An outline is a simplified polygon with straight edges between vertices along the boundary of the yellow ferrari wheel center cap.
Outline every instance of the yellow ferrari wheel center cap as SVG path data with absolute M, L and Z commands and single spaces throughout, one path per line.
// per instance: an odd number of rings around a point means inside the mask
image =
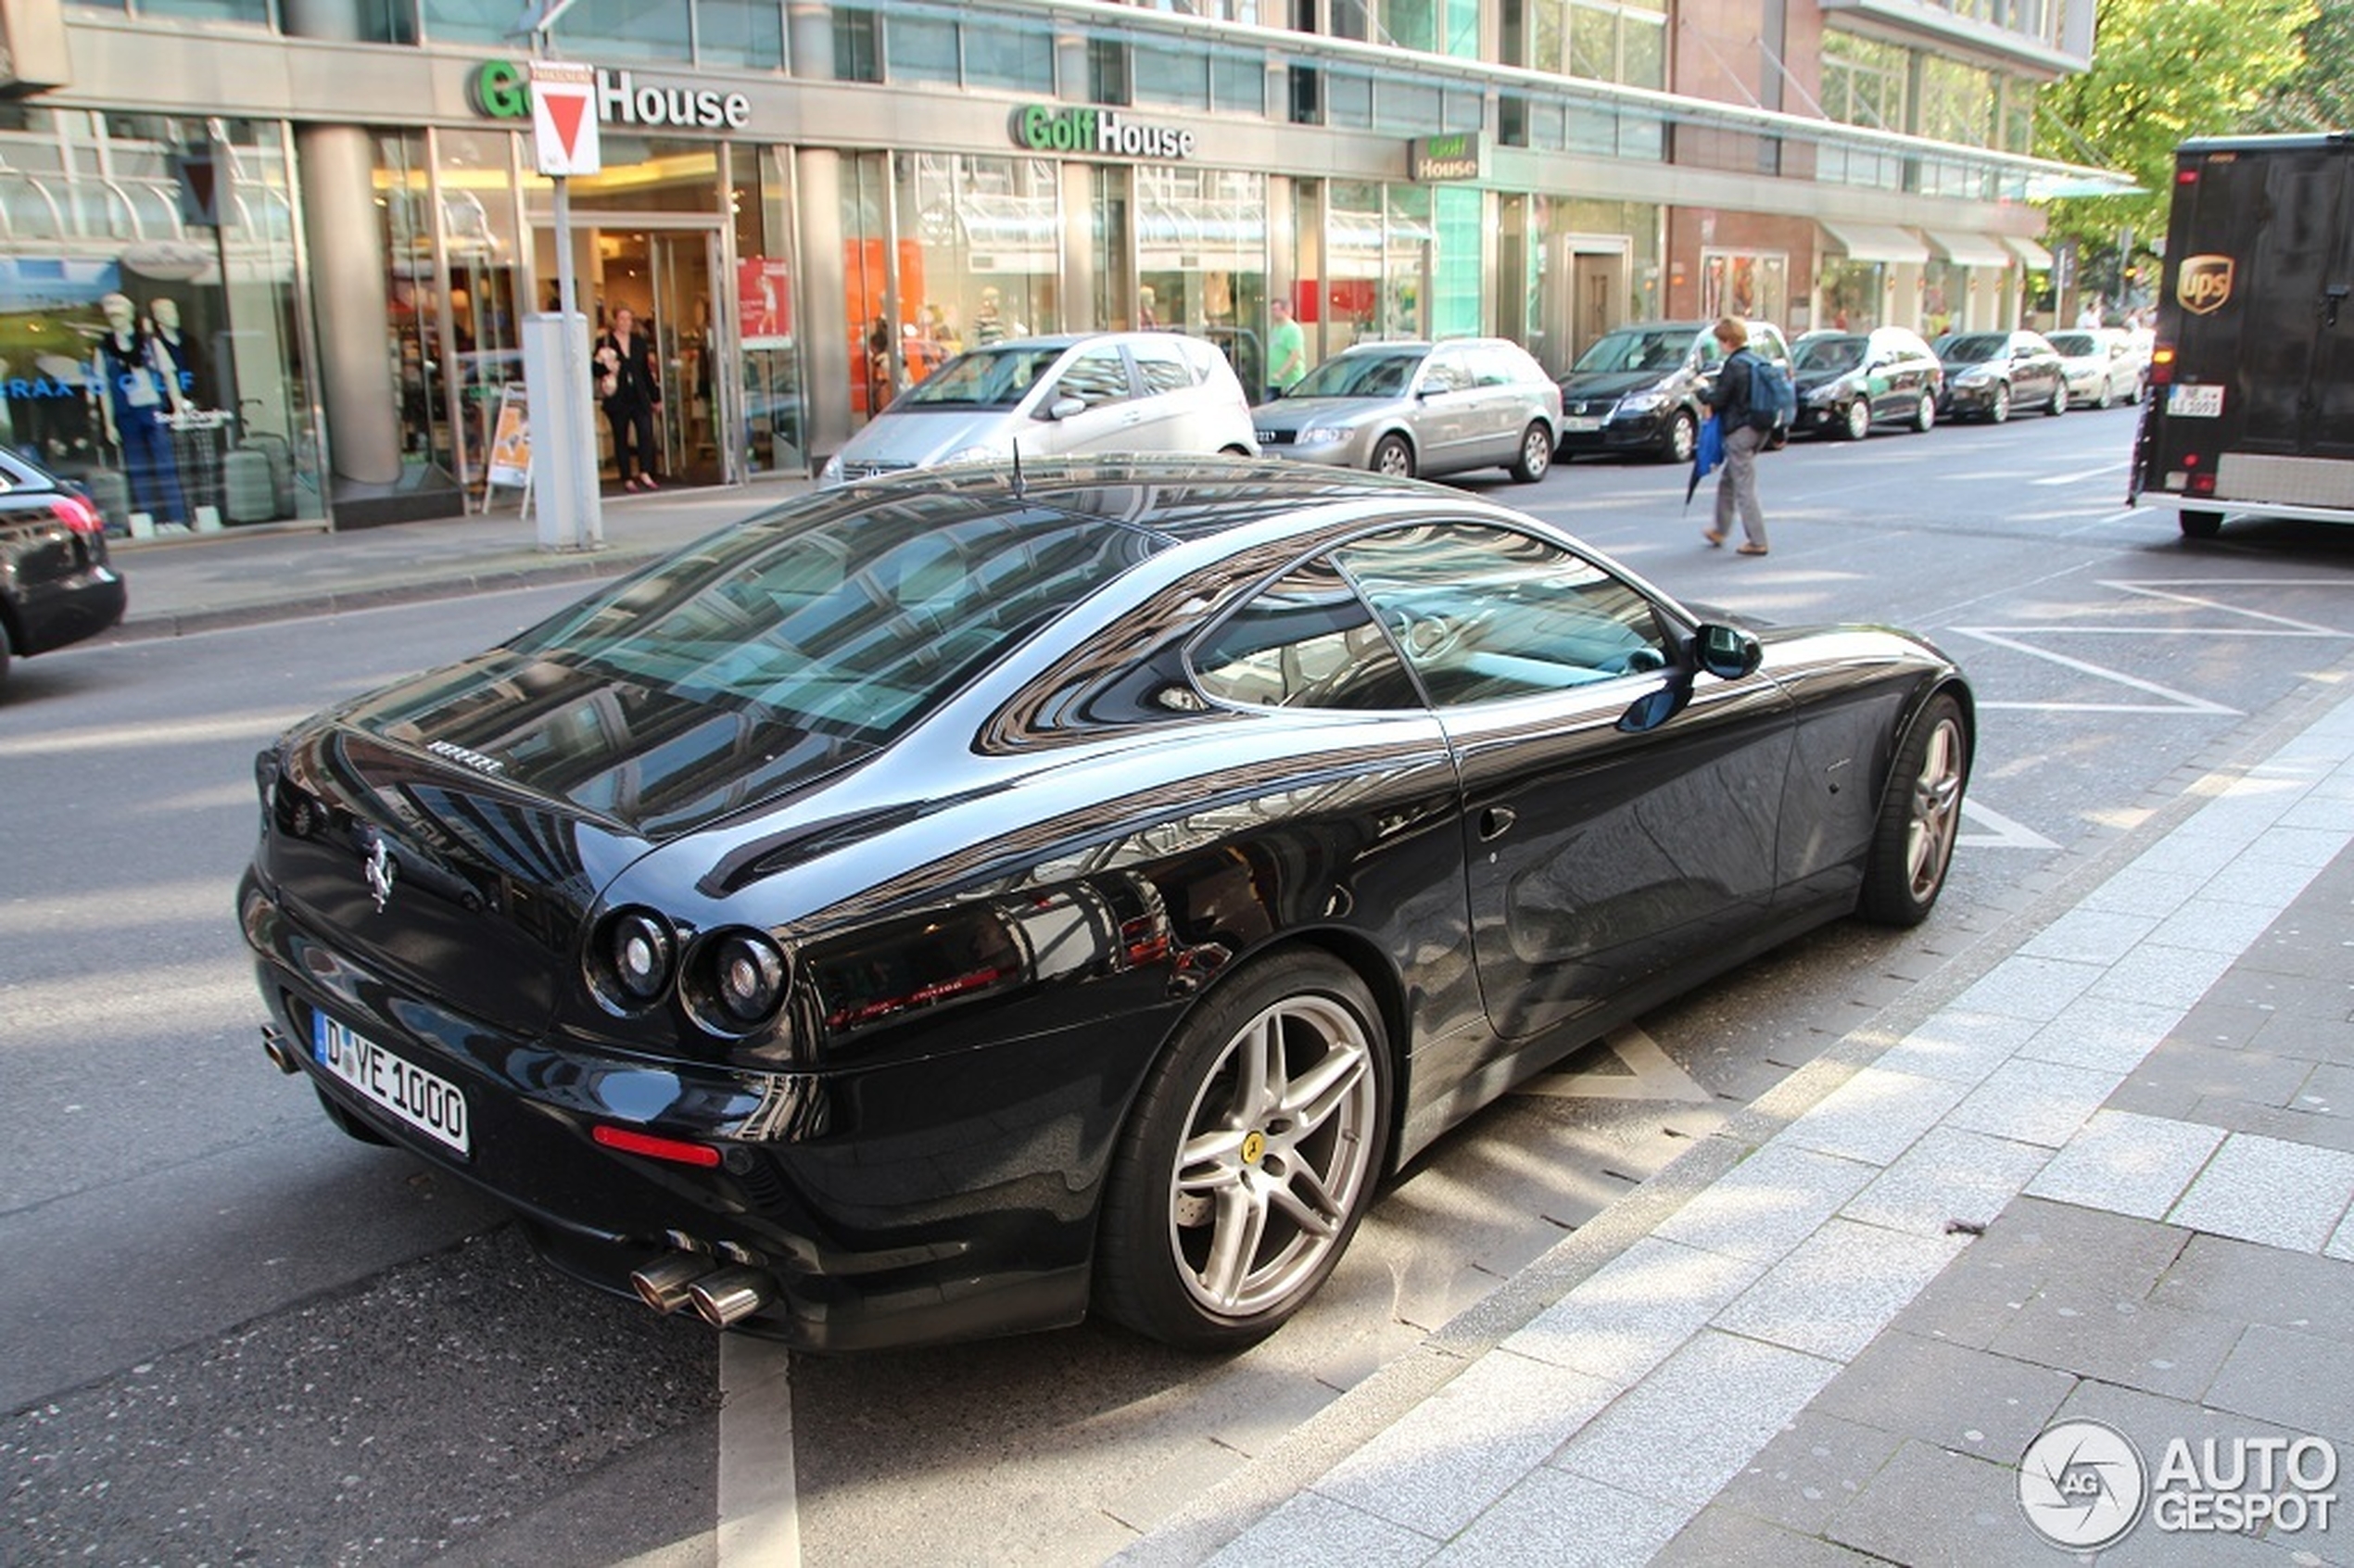
M 1241 1146 L 1241 1157 L 1245 1164 L 1256 1167 L 1264 1154 L 1268 1144 L 1264 1132 L 1254 1131 L 1247 1135 Z

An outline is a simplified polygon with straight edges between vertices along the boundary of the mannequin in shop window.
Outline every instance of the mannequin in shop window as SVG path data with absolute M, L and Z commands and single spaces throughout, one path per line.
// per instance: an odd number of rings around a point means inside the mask
M 634 312 L 625 306 L 613 311 L 611 329 L 600 338 L 594 354 L 599 380 L 598 390 L 613 431 L 617 476 L 626 490 L 654 490 L 655 420 L 662 407 L 661 387 L 650 335 L 638 330 Z
M 194 334 L 184 331 L 178 302 L 170 297 L 158 296 L 148 301 L 148 325 L 158 347 L 177 369 L 177 380 L 186 409 L 199 414 L 223 407 L 215 387 L 209 354 Z M 173 449 L 185 500 L 198 511 L 209 506 L 217 519 L 225 504 L 221 446 L 224 416 L 215 411 L 209 419 L 184 416 L 173 430 Z
M 93 361 L 93 386 L 107 438 L 120 450 L 134 509 L 159 524 L 184 525 L 189 516 L 181 487 L 171 419 L 186 407 L 176 366 L 158 338 L 136 320 L 133 301 L 121 293 L 109 293 L 99 302 L 107 325 L 98 339 Z

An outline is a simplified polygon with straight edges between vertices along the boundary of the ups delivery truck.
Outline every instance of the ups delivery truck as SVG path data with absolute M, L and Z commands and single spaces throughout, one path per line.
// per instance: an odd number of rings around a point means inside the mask
M 2151 388 L 2133 462 L 2129 499 L 2176 508 L 2184 537 L 2212 538 L 2228 513 L 2254 513 L 2354 523 L 2354 132 L 2331 134 L 2196 139 L 2179 146 L 2149 378 Z

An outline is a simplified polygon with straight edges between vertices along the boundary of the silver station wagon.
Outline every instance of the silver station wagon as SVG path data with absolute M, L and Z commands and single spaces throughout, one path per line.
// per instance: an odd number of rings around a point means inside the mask
M 824 465 L 819 483 L 829 487 L 876 475 L 950 463 L 1121 453 L 1258 456 L 1248 399 L 1224 355 L 1206 340 L 1167 332 L 1125 332 L 1030 337 L 978 348 L 956 356 L 899 396 Z
M 1325 360 L 1284 396 L 1253 410 L 1258 441 L 1269 454 L 1405 477 L 1501 466 L 1525 484 L 1541 479 L 1552 465 L 1561 423 L 1561 390 L 1527 351 L 1503 338 L 1358 344 Z

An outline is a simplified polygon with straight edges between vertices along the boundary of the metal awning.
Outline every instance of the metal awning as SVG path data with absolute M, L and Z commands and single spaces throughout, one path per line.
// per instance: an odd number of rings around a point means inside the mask
M 1816 220 L 1822 229 L 1851 261 L 1893 263 L 1921 263 L 1930 259 L 1927 246 L 1911 232 L 1895 226 Z
M 2049 270 L 2054 264 L 2053 255 L 2035 240 L 2018 236 L 2004 235 L 2003 242 L 2029 270 Z
M 1945 259 L 1959 265 L 2006 268 L 2014 263 L 2014 255 L 1993 236 L 1925 229 L 1922 233 L 1932 249 Z

